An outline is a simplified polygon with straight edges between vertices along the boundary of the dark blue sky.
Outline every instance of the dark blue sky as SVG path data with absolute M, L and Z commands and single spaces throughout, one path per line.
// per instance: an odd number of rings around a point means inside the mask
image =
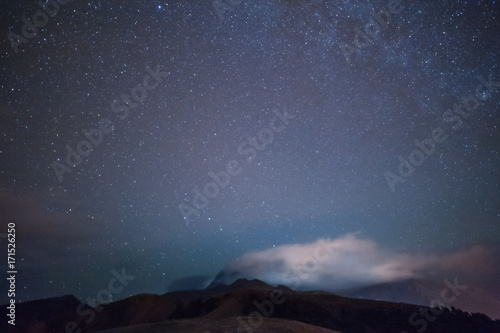
M 77 1 L 48 8 L 47 23 L 33 17 L 40 5 L 8 1 L 1 4 L 0 131 L 0 222 L 17 221 L 18 301 L 71 293 L 82 299 L 105 288 L 114 271 L 125 270 L 136 277 L 116 299 L 140 292 L 164 293 L 174 279 L 196 275 L 212 276 L 248 252 L 324 239 L 339 239 L 352 232 L 396 253 L 449 255 L 480 246 L 485 249 L 497 248 L 500 239 L 499 118 L 500 83 L 498 5 L 493 1 L 462 2 L 458 1 L 411 2 L 377 1 L 280 1 L 229 1 L 217 10 L 210 1 Z M 15 53 L 13 34 L 22 37 L 23 17 L 40 25 L 35 36 L 28 28 Z M 427 156 L 415 144 L 428 139 Z M 193 201 L 199 189 L 198 209 Z M 419 166 L 409 168 L 409 159 Z

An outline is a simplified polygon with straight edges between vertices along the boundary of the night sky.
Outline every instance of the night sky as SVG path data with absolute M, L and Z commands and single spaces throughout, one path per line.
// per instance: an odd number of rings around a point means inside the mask
M 7 222 L 16 221 L 17 302 L 71 294 L 83 300 L 106 288 L 115 270 L 135 277 L 122 291 L 113 295 L 113 301 L 139 293 L 164 293 L 183 283 L 205 283 L 228 266 L 277 284 L 286 265 L 311 255 L 313 244 L 321 239 L 336 245 L 342 255 L 335 264 L 319 266 L 322 277 L 307 283 L 324 289 L 347 286 L 339 281 L 367 283 L 422 276 L 431 271 L 485 288 L 499 285 L 500 268 L 495 264 L 500 244 L 500 125 L 499 6 L 495 1 L 291 1 L 156 1 L 61 1 L 56 11 L 53 1 L 46 1 L 45 14 L 32 18 L 42 7 L 35 1 L 4 1 L 0 4 L 2 41 L 0 45 L 0 187 L 1 259 L 5 264 Z M 283 264 L 259 266 L 270 256 Z M 375 268 L 380 273 L 371 279 L 361 272 Z M 0 303 L 7 302 L 6 292 L 1 292 Z

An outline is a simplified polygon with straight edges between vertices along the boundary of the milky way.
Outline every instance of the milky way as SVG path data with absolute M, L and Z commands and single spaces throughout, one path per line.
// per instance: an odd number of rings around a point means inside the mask
M 498 249 L 500 237 L 500 149 L 499 114 L 500 89 L 498 4 L 493 1 L 318 1 L 114 1 L 7 2 L 1 3 L 1 42 L 0 183 L 1 260 L 7 261 L 5 236 L 9 220 L 16 222 L 17 301 L 71 294 L 83 299 L 107 286 L 114 273 L 124 270 L 135 277 L 113 300 L 139 293 L 164 293 L 179 278 L 202 276 L 204 281 L 253 252 L 298 247 L 305 258 L 308 246 L 320 239 L 338 240 L 352 234 L 374 244 L 381 253 L 404 253 L 410 258 L 449 258 L 473 250 L 487 262 Z M 470 285 L 481 280 L 467 270 Z M 2 291 L 0 303 L 8 302 Z

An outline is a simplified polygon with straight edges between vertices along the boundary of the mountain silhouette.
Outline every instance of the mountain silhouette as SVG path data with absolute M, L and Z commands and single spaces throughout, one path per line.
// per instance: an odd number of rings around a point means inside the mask
M 445 286 L 442 280 L 420 279 L 408 279 L 395 282 L 382 283 L 349 290 L 339 291 L 338 294 L 349 297 L 407 303 L 421 305 L 429 305 L 432 300 L 438 300 L 442 298 L 441 294 Z M 462 291 L 459 297 L 456 297 L 450 305 L 461 310 L 472 313 L 479 312 L 487 315 L 493 319 L 500 319 L 500 301 L 498 295 L 494 295 L 477 286 L 472 285 L 468 285 L 466 289 Z
M 0 331 L 8 333 L 21 332 L 25 333 L 96 332 L 104 333 L 177 332 L 209 333 L 221 332 L 246 332 L 307 333 L 311 332 L 332 333 L 361 333 L 372 332 L 395 333 L 424 331 L 428 333 L 446 332 L 461 333 L 470 332 L 500 333 L 500 321 L 494 321 L 482 314 L 471 314 L 452 308 L 430 308 L 417 305 L 343 297 L 324 291 L 296 291 L 284 286 L 273 287 L 259 280 L 238 279 L 230 285 L 214 284 L 203 290 L 169 292 L 163 295 L 141 294 L 94 308 L 81 303 L 73 295 L 16 304 L 16 325 L 12 326 L 2 320 Z M 6 306 L 2 306 L 1 315 L 6 318 Z

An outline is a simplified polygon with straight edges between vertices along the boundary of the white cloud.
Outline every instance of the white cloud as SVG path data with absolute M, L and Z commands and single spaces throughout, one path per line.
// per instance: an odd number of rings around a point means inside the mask
M 359 238 L 354 234 L 349 234 L 343 237 L 335 239 L 321 239 L 312 243 L 285 245 L 261 251 L 246 253 L 237 261 L 230 264 L 227 270 L 231 272 L 238 272 L 238 275 L 233 275 L 232 280 L 240 277 L 255 278 L 263 280 L 273 285 L 282 284 L 295 288 L 313 288 L 331 290 L 337 290 L 377 283 L 390 282 L 410 278 L 420 278 L 431 275 L 437 275 L 452 270 L 461 272 L 465 274 L 479 274 L 488 270 L 488 264 L 486 258 L 490 257 L 488 250 L 480 246 L 475 247 L 470 250 L 448 255 L 399 253 L 395 251 L 382 248 L 372 240 Z M 224 281 L 230 283 L 233 281 Z

